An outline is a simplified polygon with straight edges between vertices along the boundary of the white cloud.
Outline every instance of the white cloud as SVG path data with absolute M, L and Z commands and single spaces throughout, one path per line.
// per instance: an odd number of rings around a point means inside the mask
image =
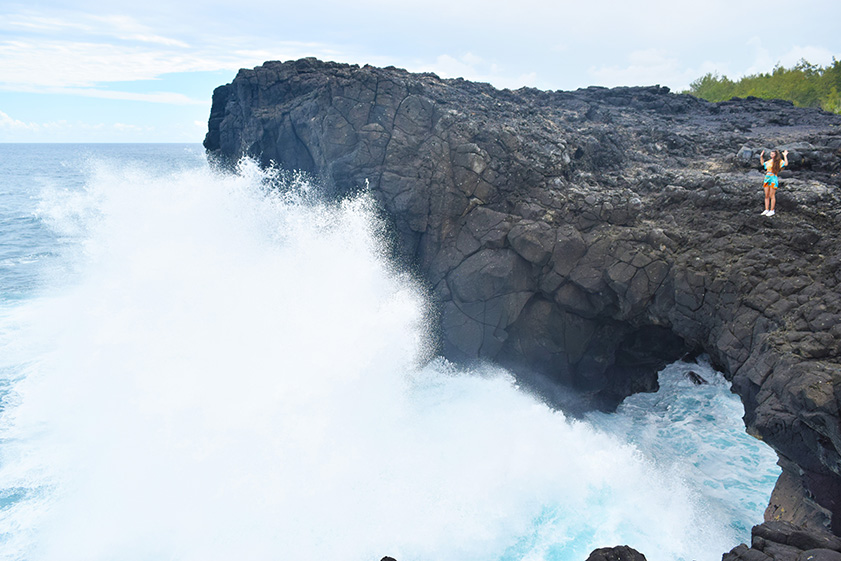
M 127 41 L 156 44 L 174 47 L 189 48 L 189 43 L 176 39 L 157 35 L 147 26 L 128 16 L 122 15 L 90 15 L 89 19 L 97 25 L 93 28 L 96 32 Z
M 209 49 L 175 50 L 142 46 L 86 42 L 58 41 L 45 42 L 16 40 L 0 42 L 0 83 L 5 89 L 16 88 L 29 91 L 34 87 L 91 87 L 99 83 L 125 81 L 151 80 L 168 73 L 227 70 L 256 66 L 267 60 L 287 60 L 316 55 L 327 58 L 337 51 L 328 49 L 316 50 L 296 43 L 276 45 L 274 49 L 255 51 L 228 50 L 219 46 Z
M 755 36 L 747 41 L 747 44 L 754 49 L 754 58 L 752 63 L 744 72 L 738 76 L 728 76 L 731 78 L 736 79 L 744 75 L 756 74 L 771 71 L 779 60 L 775 60 L 768 49 L 764 47 L 761 37 Z
M 90 27 L 80 22 L 74 21 L 70 21 L 60 18 L 29 14 L 5 14 L 1 22 L 0 20 L 0 29 L 11 32 L 16 31 L 45 32 L 56 33 L 54 32 L 71 30 L 80 31 L 91 31 Z
M 158 44 L 168 46 L 172 46 L 186 48 L 190 47 L 188 43 L 175 39 L 154 35 L 134 34 L 125 36 L 125 39 L 130 40 L 154 44 Z
M 804 60 L 817 65 L 826 66 L 832 63 L 833 56 L 837 59 L 841 58 L 841 52 L 833 52 L 827 48 L 810 45 L 801 46 L 795 45 L 782 52 L 773 52 L 766 48 L 760 37 L 752 37 L 747 44 L 754 49 L 754 58 L 748 67 L 732 75 L 722 71 L 721 73 L 726 75 L 732 79 L 737 79 L 744 76 L 771 72 L 778 65 L 789 68 Z
M 185 54 L 123 45 L 63 41 L 43 42 L 18 40 L 0 43 L 0 82 L 8 87 L 89 87 L 100 82 L 146 80 L 153 79 L 164 73 L 209 70 L 235 66 L 238 60 L 222 60 L 207 57 L 200 53 Z
M 13 118 L 0 110 L 0 130 L 21 131 L 36 131 L 40 129 L 39 125 L 32 123 L 27 123 Z
M 129 124 L 121 123 L 113 123 L 112 127 L 116 130 L 122 132 L 133 132 L 152 131 L 154 127 L 148 126 L 141 126 Z
M 664 50 L 658 49 L 647 49 L 631 52 L 627 58 L 627 65 L 623 66 L 618 65 L 598 67 L 591 67 L 588 72 L 596 84 L 609 87 L 622 86 L 646 86 L 658 84 L 667 87 L 676 92 L 687 91 L 691 82 L 708 73 L 726 74 L 728 68 L 727 63 L 706 60 L 695 66 L 690 67 L 682 66 L 678 57 Z
M 423 65 L 424 68 L 437 74 L 443 78 L 463 78 L 473 81 L 492 83 L 496 88 L 508 88 L 515 89 L 534 84 L 537 80 L 537 74 L 533 72 L 515 75 L 507 73 L 501 66 L 494 62 L 489 61 L 469 52 L 457 57 L 447 54 L 439 55 L 434 63 Z
M 229 70 L 255 66 L 271 59 L 291 59 L 309 56 L 334 57 L 338 51 L 318 42 L 279 41 L 265 38 L 260 41 L 261 49 L 253 49 L 254 37 L 222 37 L 212 36 L 191 40 L 185 37 L 171 37 L 128 15 L 96 15 L 80 13 L 67 13 L 61 18 L 36 14 L 6 14 L 0 13 L 0 42 L 0 88 L 23 91 L 51 87 L 92 88 L 99 84 L 109 82 L 149 80 L 168 73 Z M 152 98 L 163 99 L 164 95 L 153 94 Z M 82 95 L 100 95 L 94 91 Z M 183 99 L 175 103 L 191 103 Z
M 128 16 L 122 15 L 108 15 L 74 14 L 73 18 L 46 17 L 29 13 L 5 15 L 4 23 L 0 23 L 0 28 L 12 32 L 24 31 L 33 33 L 48 34 L 54 36 L 58 33 L 78 33 L 90 36 L 108 37 L 133 42 L 150 43 L 181 47 L 190 47 L 184 41 L 155 34 L 151 28 Z
M 451 78 L 464 77 L 479 74 L 479 70 L 475 66 L 476 62 L 474 57 L 469 53 L 460 59 L 446 54 L 438 56 L 433 66 L 435 73 L 445 78 Z M 468 62 L 468 59 L 473 59 L 472 62 Z
M 40 123 L 30 122 L 25 122 L 14 118 L 0 110 L 0 133 L 10 133 L 19 138 L 35 139 L 70 130 L 72 125 L 65 120 L 52 121 Z M 81 128 L 93 128 L 93 126 L 83 124 Z
M 628 65 L 622 66 L 616 65 L 590 68 L 588 73 L 595 80 L 596 84 L 610 87 L 624 85 L 633 85 L 640 86 L 657 84 L 666 85 L 673 87 L 686 81 L 688 70 L 680 68 L 678 59 L 661 49 L 647 49 L 631 52 L 627 58 Z
M 100 32 L 117 35 L 128 34 L 141 34 L 149 32 L 150 28 L 136 19 L 128 15 L 127 14 L 80 14 L 77 16 L 84 20 L 91 22 L 93 28 Z
M 107 99 L 138 101 L 179 105 L 193 105 L 208 106 L 207 100 L 196 100 L 182 94 L 173 92 L 164 92 L 142 93 L 97 89 L 95 88 L 51 88 L 47 90 L 41 90 L 41 93 L 57 93 Z
M 59 120 L 39 123 L 21 121 L 0 110 L 0 141 L 15 141 L 56 142 L 77 141 L 81 138 L 95 138 L 108 141 L 124 141 L 130 139 L 135 139 L 144 135 L 154 140 L 157 132 L 155 125 L 141 125 L 119 122 L 111 123 Z
M 834 53 L 825 48 L 821 47 L 806 45 L 808 46 L 795 46 L 785 53 L 780 58 L 780 63 L 785 67 L 790 67 L 796 64 L 801 60 L 805 60 L 813 64 L 825 66 L 831 64 L 834 55 L 836 59 L 841 58 L 841 53 Z

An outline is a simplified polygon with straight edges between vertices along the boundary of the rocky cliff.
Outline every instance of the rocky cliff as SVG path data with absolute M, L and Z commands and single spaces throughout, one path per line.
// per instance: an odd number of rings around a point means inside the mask
M 841 389 L 841 252 L 838 233 L 841 215 L 841 116 L 795 107 L 786 102 L 745 99 L 714 104 L 659 88 L 590 88 L 571 92 L 515 91 L 392 68 L 356 67 L 306 59 L 241 70 L 233 82 L 215 90 L 205 145 L 212 157 L 229 163 L 248 153 L 264 163 L 308 171 L 336 196 L 369 188 L 393 226 L 396 250 L 428 282 L 440 311 L 441 352 L 453 360 L 491 359 L 510 368 L 549 397 L 568 407 L 562 388 L 572 388 L 587 407 L 611 408 L 630 393 L 655 389 L 657 368 L 688 353 L 707 352 L 732 381 L 745 406 L 747 430 L 776 448 L 784 471 L 765 516 L 810 528 L 841 530 L 841 426 L 837 394 Z M 758 153 L 787 147 L 791 166 L 781 174 L 776 217 L 764 217 Z

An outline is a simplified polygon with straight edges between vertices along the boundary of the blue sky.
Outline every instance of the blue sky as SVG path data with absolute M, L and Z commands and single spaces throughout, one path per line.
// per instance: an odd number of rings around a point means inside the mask
M 287 60 L 310 56 L 354 64 L 393 65 L 416 71 L 489 82 L 500 88 L 532 87 L 569 90 L 590 85 L 666 85 L 677 91 L 709 71 L 734 77 L 771 70 L 778 63 L 789 66 L 804 58 L 815 64 L 829 64 L 833 56 L 841 60 L 841 1 L 829 0 L 768 4 L 730 0 L 695 2 L 648 0 L 621 3 L 607 0 L 480 0 L 321 0 L 317 2 L 266 0 L 183 2 L 176 0 L 47 1 L 0 3 L 0 142 L 200 142 L 204 136 L 213 87 L 230 82 L 239 68 L 256 66 L 267 60 Z

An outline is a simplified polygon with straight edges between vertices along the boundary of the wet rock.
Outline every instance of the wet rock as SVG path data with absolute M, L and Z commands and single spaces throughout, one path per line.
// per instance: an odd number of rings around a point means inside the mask
M 587 559 L 587 561 L 645 561 L 646 559 L 644 555 L 629 546 L 624 545 L 608 548 L 601 548 L 593 551 Z
M 841 561 L 841 554 L 837 551 L 826 549 L 812 549 L 801 552 L 797 558 L 797 561 Z
M 745 544 L 741 544 L 723 556 L 723 561 L 752 560 L 768 559 L 776 561 L 817 561 L 821 560 L 832 561 L 841 561 L 841 540 L 825 531 L 810 529 L 785 522 L 769 522 L 756 526 L 752 530 L 752 542 L 750 548 Z
M 688 371 L 686 376 L 693 384 L 698 385 L 707 385 L 709 382 L 699 374 L 693 371 Z
M 750 548 L 744 544 L 742 544 L 722 556 L 722 561 L 775 561 L 772 557 L 758 550 Z

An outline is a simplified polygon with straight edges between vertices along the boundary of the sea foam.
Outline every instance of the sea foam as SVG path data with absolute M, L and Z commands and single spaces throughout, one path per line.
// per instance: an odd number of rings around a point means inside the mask
M 0 358 L 6 383 L 0 447 L 0 543 L 6 558 L 31 561 L 159 561 L 376 559 L 389 554 L 401 561 L 518 559 L 581 560 L 594 548 L 629 543 L 653 560 L 716 559 L 740 541 L 728 521 L 709 517 L 707 502 L 672 469 L 665 469 L 633 445 L 586 422 L 572 421 L 519 388 L 510 373 L 490 365 L 467 370 L 430 356 L 427 303 L 417 285 L 384 258 L 386 242 L 368 195 L 331 204 L 309 201 L 306 182 L 267 189 L 277 179 L 246 162 L 235 176 L 205 169 L 166 173 L 109 165 L 93 170 L 84 189 L 44 192 L 39 216 L 62 236 L 73 240 L 37 296 L 4 311 L 0 326 Z

